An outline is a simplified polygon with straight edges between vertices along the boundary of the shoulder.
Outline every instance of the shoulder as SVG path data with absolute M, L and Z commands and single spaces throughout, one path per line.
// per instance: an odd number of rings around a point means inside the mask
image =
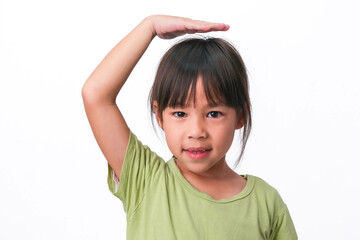
M 251 175 L 246 175 L 247 180 L 248 179 L 252 179 L 254 182 L 254 187 L 258 188 L 262 190 L 270 191 L 270 192 L 274 191 L 278 191 L 275 188 L 263 179 L 259 177 Z
M 139 173 L 144 174 L 144 178 L 147 179 L 151 176 L 155 174 L 155 175 L 161 172 L 160 170 L 164 168 L 165 164 L 165 161 L 148 147 L 148 146 L 143 144 L 137 137 L 134 133 L 130 131 L 129 141 L 127 150 L 125 156 L 123 169 L 125 172 L 124 177 L 130 174 L 134 174 L 134 180 L 139 181 Z
M 263 191 L 272 192 L 277 192 L 277 190 L 271 185 L 267 182 L 261 178 L 256 176 L 250 175 L 246 175 L 247 180 L 248 179 L 251 179 L 254 183 L 254 188 L 259 189 Z
M 251 194 L 252 198 L 250 199 L 256 201 L 257 208 L 269 222 L 270 230 L 270 239 L 297 239 L 297 234 L 288 209 L 286 205 L 276 188 L 275 188 L 264 180 L 258 177 L 247 175 L 249 180 L 253 181 L 253 190 Z
M 142 143 L 134 133 L 130 130 L 129 140 L 128 143 L 128 147 L 126 153 L 126 157 L 130 157 L 130 158 L 135 154 L 142 156 L 145 154 L 153 155 L 154 156 L 158 158 L 161 158 L 154 152 L 150 149 L 150 147 Z
M 277 189 L 264 180 L 262 178 L 250 175 L 247 175 L 247 178 L 252 181 L 253 181 L 253 188 L 252 193 L 257 197 L 255 198 L 261 199 L 267 203 L 267 204 L 271 203 L 275 205 L 277 209 L 278 208 L 283 208 L 285 205 Z

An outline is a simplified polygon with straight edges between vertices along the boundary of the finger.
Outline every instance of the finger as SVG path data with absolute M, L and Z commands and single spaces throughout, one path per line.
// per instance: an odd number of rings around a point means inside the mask
M 202 21 L 195 20 L 197 21 L 192 20 L 192 22 L 191 22 L 185 26 L 188 30 L 196 30 L 200 32 L 219 31 L 227 31 L 230 27 L 229 25 L 222 23 L 214 23 Z
M 223 27 L 212 27 L 205 29 L 198 30 L 198 33 L 204 33 L 216 31 L 225 31 L 229 30 L 230 27 L 231 26 L 227 25 Z
M 193 34 L 199 32 L 199 30 L 191 29 L 190 30 L 186 30 L 186 33 L 191 34 Z
M 174 31 L 176 32 L 171 32 L 159 35 L 158 36 L 163 39 L 172 39 L 186 34 L 186 32 L 182 31 Z

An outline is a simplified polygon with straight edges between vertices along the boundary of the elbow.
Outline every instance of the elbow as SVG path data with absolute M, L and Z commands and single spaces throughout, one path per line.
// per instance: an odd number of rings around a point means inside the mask
M 88 100 L 91 92 L 89 86 L 88 87 L 87 83 L 85 83 L 82 88 L 81 91 L 81 95 L 84 102 Z
M 87 82 L 86 81 L 81 90 L 81 92 L 82 97 L 85 107 L 86 105 L 101 104 L 114 104 L 116 100 L 116 96 L 115 98 L 101 88 L 101 86 Z
M 83 102 L 85 106 L 92 103 L 96 103 L 96 102 L 100 101 L 100 97 L 99 94 L 96 93 L 100 92 L 96 89 L 96 87 L 86 82 L 83 86 L 81 90 L 81 94 L 82 96 Z

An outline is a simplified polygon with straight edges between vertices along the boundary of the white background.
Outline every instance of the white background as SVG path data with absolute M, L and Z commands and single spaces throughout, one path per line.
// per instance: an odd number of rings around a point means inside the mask
M 126 221 L 121 202 L 108 191 L 106 180 L 107 172 L 106 162 L 93 137 L 82 106 L 81 87 L 89 75 L 109 50 L 147 15 L 158 13 L 229 23 L 231 28 L 227 33 L 215 34 L 231 41 L 242 55 L 249 71 L 254 124 L 243 161 L 236 171 L 259 176 L 278 189 L 289 208 L 300 239 L 360 239 L 359 175 L 360 95 L 359 57 L 360 53 L 359 5 L 357 0 L 310 0 L 294 1 L 290 0 L 206 1 L 183 0 L 178 2 L 156 0 L 150 1 L 80 0 L 46 1 L 0 0 L 0 239 L 67 239 L 125 239 Z M 156 136 L 151 126 L 147 102 L 148 93 L 160 58 L 173 42 L 156 38 L 133 72 L 118 99 L 128 124 L 141 140 L 167 159 L 170 155 L 161 137 Z

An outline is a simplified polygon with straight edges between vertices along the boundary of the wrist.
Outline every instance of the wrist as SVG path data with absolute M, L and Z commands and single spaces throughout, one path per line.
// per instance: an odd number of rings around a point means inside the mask
M 144 24 L 147 29 L 148 29 L 150 33 L 152 38 L 153 38 L 158 35 L 157 34 L 155 29 L 154 18 L 157 16 L 153 15 L 151 15 L 147 17 L 142 21 L 143 26 Z

